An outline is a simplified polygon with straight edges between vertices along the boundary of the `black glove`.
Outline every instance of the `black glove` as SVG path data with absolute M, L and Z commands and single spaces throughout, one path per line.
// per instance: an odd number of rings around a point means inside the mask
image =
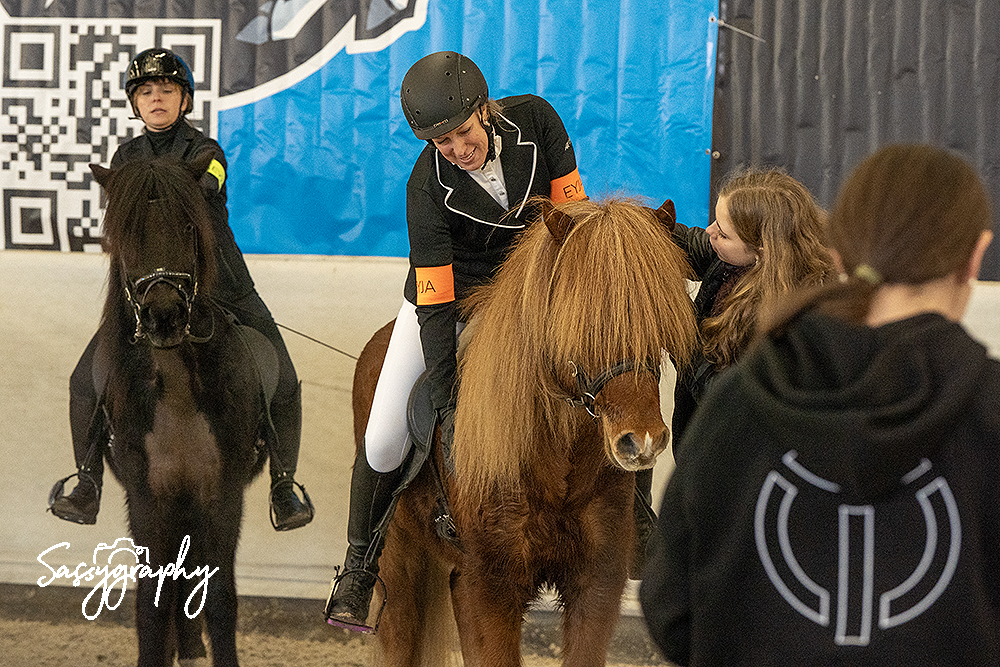
M 450 455 L 450 451 L 454 440 L 454 425 L 455 405 L 450 403 L 438 409 L 438 421 L 441 431 L 441 441 L 443 450 L 447 456 Z
M 700 403 L 705 394 L 710 383 L 714 378 L 716 374 L 716 366 L 703 358 L 699 362 L 695 367 L 694 371 L 689 383 L 689 390 L 695 401 Z

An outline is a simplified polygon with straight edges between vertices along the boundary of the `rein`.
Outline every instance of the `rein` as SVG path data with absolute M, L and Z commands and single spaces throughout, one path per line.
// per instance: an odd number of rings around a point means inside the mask
M 584 408 L 592 417 L 597 418 L 598 416 L 595 404 L 597 397 L 609 382 L 620 375 L 637 370 L 645 370 L 653 374 L 659 379 L 660 373 L 660 365 L 648 360 L 638 365 L 633 360 L 626 360 L 604 370 L 593 378 L 589 377 L 585 370 L 572 361 L 569 362 L 572 369 L 572 375 L 576 382 L 577 395 L 564 398 L 571 406 Z

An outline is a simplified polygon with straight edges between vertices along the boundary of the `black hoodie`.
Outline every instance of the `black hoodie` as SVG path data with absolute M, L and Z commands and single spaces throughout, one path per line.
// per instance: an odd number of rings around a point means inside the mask
M 651 633 L 668 659 L 683 665 L 1000 665 L 1000 365 L 958 325 L 931 313 L 872 329 L 811 313 L 799 318 L 784 335 L 765 340 L 718 379 L 694 417 L 683 442 L 685 453 L 667 487 L 639 597 Z

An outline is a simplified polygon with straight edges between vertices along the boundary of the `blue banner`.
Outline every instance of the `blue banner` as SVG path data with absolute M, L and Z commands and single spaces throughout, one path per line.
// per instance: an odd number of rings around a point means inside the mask
M 437 50 L 455 50 L 471 57 L 485 74 L 493 98 L 531 92 L 546 98 L 560 114 L 574 143 L 585 190 L 593 197 L 612 195 L 639 197 L 654 207 L 672 197 L 683 222 L 704 225 L 708 219 L 712 103 L 717 29 L 715 0 L 671 0 L 667 2 L 587 2 L 564 0 L 532 3 L 421 0 L 412 20 L 377 50 L 349 42 L 312 73 L 286 89 L 220 113 L 218 137 L 229 158 L 230 221 L 243 252 L 405 256 L 408 252 L 405 218 L 405 186 L 411 166 L 424 145 L 411 133 L 399 106 L 399 84 L 411 63 Z
M 408 249 L 405 220 L 405 182 L 422 145 L 410 132 L 399 106 L 399 84 L 411 64 L 430 52 L 453 49 L 473 58 L 485 75 L 494 98 L 533 92 L 547 99 L 560 114 L 574 143 L 584 185 L 591 196 L 638 196 L 653 207 L 672 197 L 684 222 L 705 225 L 708 217 L 711 125 L 717 30 L 717 0 L 610 1 L 542 0 L 536 3 L 499 0 L 174 0 L 165 4 L 126 0 L 0 0 L 3 81 L 0 87 L 0 154 L 5 248 L 100 252 L 102 198 L 87 164 L 109 164 L 116 148 L 143 131 L 121 89 L 128 62 L 141 50 L 155 46 L 174 50 L 191 66 L 195 87 L 194 109 L 187 120 L 220 141 L 227 154 L 230 221 L 242 250 L 251 253 L 406 256 Z

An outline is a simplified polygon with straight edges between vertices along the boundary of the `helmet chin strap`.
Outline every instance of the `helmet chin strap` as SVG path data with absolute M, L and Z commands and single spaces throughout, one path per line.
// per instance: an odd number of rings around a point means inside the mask
M 485 106 L 480 108 L 480 122 L 486 132 L 488 139 L 488 150 L 483 165 L 484 166 L 488 163 L 496 158 L 495 135 L 491 124 L 484 117 L 486 112 Z

